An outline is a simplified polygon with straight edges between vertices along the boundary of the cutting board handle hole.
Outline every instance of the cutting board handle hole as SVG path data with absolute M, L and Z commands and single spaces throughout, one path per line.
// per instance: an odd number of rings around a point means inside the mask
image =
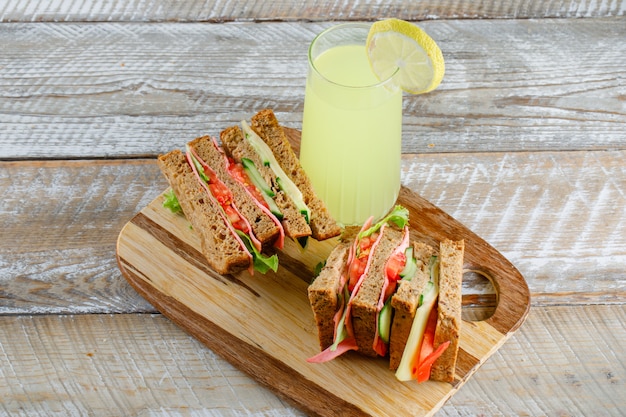
M 465 265 L 464 268 L 462 290 L 462 319 L 466 321 L 482 321 L 487 319 L 494 314 L 498 303 L 497 293 L 493 284 L 493 280 L 488 272 L 479 267 L 472 265 Z

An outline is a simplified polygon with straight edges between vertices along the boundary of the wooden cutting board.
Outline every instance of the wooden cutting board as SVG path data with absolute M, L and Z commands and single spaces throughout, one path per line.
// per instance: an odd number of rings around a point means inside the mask
M 292 242 L 286 242 L 285 249 L 279 254 L 280 265 L 277 273 L 221 275 L 214 272 L 201 255 L 199 239 L 185 218 L 162 207 L 162 196 L 158 197 L 127 223 L 120 233 L 117 244 L 117 260 L 123 275 L 135 289 L 162 313 L 229 362 L 309 414 L 324 416 L 430 416 L 470 378 L 474 371 L 492 355 L 523 322 L 529 312 L 530 294 L 525 280 L 515 267 L 496 250 L 449 215 L 403 186 L 397 201 L 409 209 L 412 238 L 434 245 L 445 238 L 465 240 L 465 269 L 478 271 L 490 279 L 497 294 L 495 313 L 484 321 L 463 321 L 455 381 L 451 383 L 427 382 L 422 384 L 399 382 L 388 368 L 388 360 L 366 358 L 352 352 L 325 364 L 309 364 L 305 359 L 319 352 L 316 329 L 306 291 L 316 265 L 327 257 L 337 240 L 318 242 L 311 239 L 305 252 Z M 285 129 L 297 151 L 299 132 Z

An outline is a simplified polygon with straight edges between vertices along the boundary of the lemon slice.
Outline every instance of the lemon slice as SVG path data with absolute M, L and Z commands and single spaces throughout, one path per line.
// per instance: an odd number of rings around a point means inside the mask
M 366 42 L 366 48 L 372 69 L 379 79 L 386 80 L 398 69 L 396 83 L 403 91 L 414 94 L 421 94 L 429 92 L 438 87 L 444 77 L 445 67 L 442 52 L 435 42 L 427 33 L 417 26 L 409 22 L 397 19 L 387 19 L 372 23 Z

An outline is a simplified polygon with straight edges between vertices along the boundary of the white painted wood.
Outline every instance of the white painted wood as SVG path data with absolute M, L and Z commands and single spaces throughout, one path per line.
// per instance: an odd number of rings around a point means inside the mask
M 316 33 L 340 20 L 372 20 L 388 16 L 417 20 L 440 43 L 446 59 L 446 75 L 440 88 L 427 96 L 405 97 L 403 182 L 479 234 L 511 260 L 527 279 L 533 296 L 529 319 L 440 410 L 441 416 L 510 415 L 587 415 L 616 416 L 624 414 L 626 293 L 626 171 L 625 2 L 621 1 L 390 2 L 196 1 L 40 1 L 0 1 L 0 353 L 0 416 L 119 415 L 303 416 L 156 313 L 121 277 L 114 258 L 116 237 L 121 227 L 167 186 L 154 164 L 154 157 L 200 134 L 212 133 L 264 107 L 273 107 L 284 125 L 300 127 L 307 45 Z
M 45 24 L 0 24 L 0 95 L 0 158 L 85 158 L 154 156 L 180 145 L 183 139 L 208 133 L 216 136 L 221 129 L 255 113 L 259 108 L 272 107 L 286 126 L 300 128 L 307 62 L 307 47 L 313 36 L 331 23 L 127 24 Z M 446 74 L 440 87 L 431 94 L 404 97 L 404 153 L 624 149 L 626 130 L 626 88 L 623 79 L 626 66 L 626 20 L 622 18 L 601 19 L 446 21 L 423 22 L 422 26 L 439 42 L 446 60 Z
M 623 303 L 626 297 L 626 198 L 626 173 L 623 162 L 626 157 L 625 151 L 514 153 L 452 154 L 404 155 L 402 182 L 457 219 L 503 253 L 527 279 L 536 305 L 604 303 Z M 5 298 L 0 301 L 0 312 L 9 314 L 154 311 L 133 292 L 120 277 L 114 258 L 117 235 L 125 223 L 168 186 L 152 159 L 130 162 L 125 161 L 23 162 L 0 163 L 0 194 L 4 196 L 2 209 L 3 235 L 12 244 L 0 247 L 0 280 Z
M 624 1 L 605 1 L 589 2 L 580 0 L 567 2 L 534 0 L 530 1 L 514 0 L 497 1 L 491 0 L 452 2 L 442 2 L 435 0 L 374 1 L 370 0 L 356 2 L 348 1 L 278 0 L 274 1 L 218 0 L 207 1 L 193 0 L 180 1 L 170 0 L 113 0 L 109 1 L 97 0 L 62 1 L 58 0 L 5 0 L 0 8 L 0 22 L 24 21 L 29 22 L 51 21 L 56 22 L 87 21 L 209 21 L 220 22 L 234 20 L 362 20 L 401 16 L 408 20 L 445 19 L 510 18 L 516 19 L 535 18 L 572 18 L 606 16 L 624 16 L 626 9 Z
M 230 416 L 241 415 L 298 416 L 302 414 L 220 358 L 160 315 L 134 315 L 0 316 L 0 390 L 3 400 L 0 404 L 0 415 L 49 415 L 53 413 L 74 416 L 89 414 L 103 416 L 136 415 L 193 415 Z M 626 370 L 624 340 L 626 336 L 626 310 L 624 306 L 535 307 L 523 327 L 495 353 L 439 412 L 438 416 L 510 415 L 584 415 L 621 416 L 626 406 Z

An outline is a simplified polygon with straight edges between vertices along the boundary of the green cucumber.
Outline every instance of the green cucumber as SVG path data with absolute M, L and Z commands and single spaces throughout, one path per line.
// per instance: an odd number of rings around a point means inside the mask
M 256 167 L 253 161 L 247 158 L 242 158 L 241 163 L 250 180 L 261 193 L 264 200 L 268 205 L 270 210 L 279 221 L 283 219 L 283 215 L 273 198 L 276 194 L 274 192 L 264 179 Z
M 264 179 L 256 167 L 254 163 L 251 159 L 247 158 L 242 158 L 241 161 L 242 165 L 248 176 L 253 183 L 262 193 L 266 194 L 271 197 L 275 196 L 274 192 Z
M 392 319 L 391 297 L 390 296 L 379 313 L 378 318 L 378 328 L 379 336 L 385 343 L 389 343 L 390 331 Z
M 297 242 L 302 249 L 306 249 L 306 248 L 308 241 L 309 236 L 303 236 L 297 238 Z
M 310 210 L 305 202 L 301 191 L 283 170 L 269 147 L 251 128 L 244 120 L 241 121 L 242 127 L 245 138 L 260 157 L 264 165 L 269 167 L 274 173 L 278 187 L 290 197 L 298 209 L 309 223 L 310 216 Z
M 414 252 L 413 247 L 409 247 L 405 250 L 406 260 L 405 266 L 399 274 L 401 278 L 406 281 L 410 281 L 415 275 L 417 271 L 417 263 L 414 257 L 413 252 Z

